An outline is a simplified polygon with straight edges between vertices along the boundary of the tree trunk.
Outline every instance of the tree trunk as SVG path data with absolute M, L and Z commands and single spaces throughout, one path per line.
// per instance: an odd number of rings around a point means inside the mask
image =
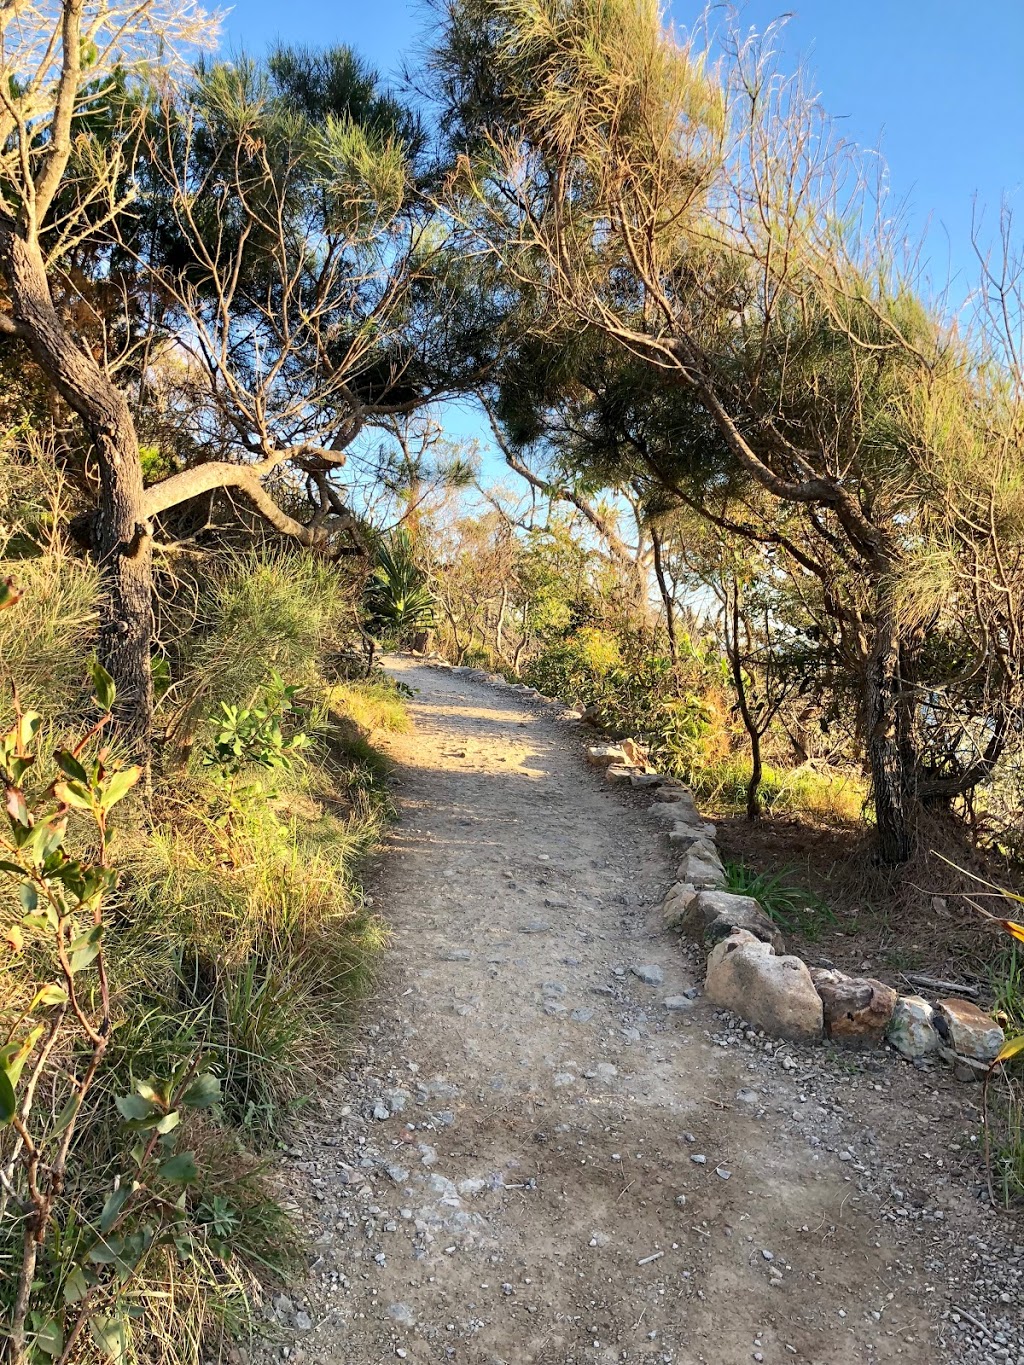
M 735 687 L 740 714 L 750 742 L 752 770 L 746 793 L 746 814 L 750 822 L 760 821 L 762 811 L 759 793 L 763 775 L 761 729 L 750 708 L 744 674 L 740 631 L 744 631 L 749 641 L 749 629 L 742 614 L 740 602 L 741 587 L 734 577 L 726 589 L 726 600 L 723 620 L 725 645 Z
M 664 568 L 661 537 L 657 529 L 652 526 L 651 531 L 653 558 L 657 581 L 665 612 L 670 657 L 673 663 L 677 663 L 678 653 L 675 618 L 675 602 L 669 587 Z
M 24 239 L 13 225 L 0 221 L 0 265 L 10 290 L 14 318 L 43 371 L 81 419 L 94 445 L 102 487 L 93 533 L 94 553 L 101 571 L 101 619 L 98 649 L 100 661 L 112 676 L 117 689 L 115 716 L 118 732 L 143 759 L 148 759 L 152 731 L 153 695 L 150 659 L 153 632 L 151 529 L 144 517 L 144 491 L 136 431 L 126 398 L 67 331 L 53 307 L 43 258 L 36 243 Z
M 887 605 L 879 603 L 874 645 L 867 665 L 864 700 L 867 753 L 871 774 L 877 833 L 878 860 L 886 865 L 895 866 L 907 861 L 913 850 L 914 767 L 913 745 L 905 722 L 906 712 L 898 643 Z

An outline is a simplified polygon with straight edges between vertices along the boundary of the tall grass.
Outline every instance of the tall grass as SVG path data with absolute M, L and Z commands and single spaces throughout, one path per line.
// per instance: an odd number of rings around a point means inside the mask
M 90 651 L 97 620 L 98 576 L 94 567 L 71 543 L 66 528 L 73 506 L 70 488 L 55 471 L 53 451 L 41 439 L 12 440 L 0 440 L 0 578 L 13 577 L 24 596 L 17 612 L 0 613 L 0 666 L 6 678 L 16 682 L 23 707 L 43 712 L 56 725 L 74 711 L 83 694 L 83 661 Z M 0 726 L 9 723 L 13 708 L 9 685 L 0 692 Z
M 106 939 L 114 1028 L 104 1067 L 76 1139 L 64 1206 L 95 1222 L 123 1156 L 123 1125 L 114 1104 L 136 1084 L 198 1057 L 220 1077 L 222 1097 L 216 1109 L 188 1118 L 188 1142 L 200 1174 L 187 1191 L 187 1247 L 155 1246 L 138 1268 L 128 1292 L 129 1329 L 124 1365 L 194 1365 L 209 1353 L 211 1336 L 245 1331 L 260 1283 L 294 1266 L 299 1240 L 263 1180 L 257 1154 L 316 1093 L 325 1066 L 338 1056 L 386 930 L 365 903 L 359 880 L 361 860 L 377 847 L 391 810 L 387 762 L 374 746 L 374 734 L 406 727 L 401 692 L 384 679 L 338 683 L 324 664 L 351 607 L 333 565 L 306 556 L 282 554 L 221 556 L 198 596 L 163 605 L 174 683 L 161 712 L 190 750 L 180 762 L 172 745 L 155 777 L 151 815 L 123 819 L 112 832 L 111 857 L 122 876 Z M 2 672 L 18 679 L 24 701 L 47 714 L 55 742 L 71 725 L 94 625 L 95 574 L 56 529 L 50 535 L 23 497 L 19 536 L 0 541 L 26 590 L 24 610 L 0 615 Z M 303 689 L 308 706 L 300 722 L 313 741 L 285 772 L 246 771 L 228 798 L 201 760 L 213 728 L 208 721 L 221 701 L 245 705 L 257 697 L 274 670 Z M 0 961 L 0 1034 L 38 985 L 29 951 Z M 15 1219 L 0 1230 L 0 1324 L 7 1310 L 21 1243 Z M 38 1289 L 40 1311 L 60 1302 L 61 1285 L 43 1280 Z M 99 1365 L 104 1352 L 84 1337 L 75 1365 Z M 16 480 L 0 460 L 0 511 Z
M 319 665 L 352 609 L 338 567 L 325 559 L 288 551 L 244 553 L 226 554 L 204 565 L 204 577 L 195 599 L 177 612 L 169 612 L 168 628 L 177 639 L 171 683 L 161 710 L 169 729 L 177 738 L 189 741 L 220 700 L 247 705 L 276 671 L 289 682 L 318 690 Z

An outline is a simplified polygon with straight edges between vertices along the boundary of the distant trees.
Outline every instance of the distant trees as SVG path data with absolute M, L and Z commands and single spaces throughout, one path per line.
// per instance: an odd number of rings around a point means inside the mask
M 696 42 L 667 32 L 653 0 L 510 0 L 498 10 L 474 0 L 454 0 L 434 61 L 447 101 L 443 122 L 462 161 L 451 183 L 451 205 L 520 291 L 532 326 L 503 366 L 498 412 L 512 440 L 555 442 L 566 465 L 695 510 L 747 549 L 753 570 L 785 572 L 818 634 L 820 667 L 837 662 L 854 699 L 860 741 L 870 767 L 879 856 L 889 864 L 909 857 L 920 808 L 969 792 L 988 775 L 1020 725 L 1022 659 L 1015 607 L 1024 579 L 1020 461 L 1023 412 L 1013 268 L 999 276 L 1008 310 L 990 310 L 987 328 L 964 334 L 921 299 L 862 162 L 847 149 L 799 82 L 781 79 L 756 43 L 736 47 L 716 64 Z

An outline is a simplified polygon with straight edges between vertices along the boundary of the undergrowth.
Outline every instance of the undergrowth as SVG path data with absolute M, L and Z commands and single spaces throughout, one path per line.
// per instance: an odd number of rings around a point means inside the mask
M 811 940 L 817 937 L 826 924 L 835 924 L 838 920 L 825 902 L 812 893 L 792 884 L 787 879 L 790 872 L 786 869 L 774 874 L 756 872 L 742 863 L 726 862 L 726 891 L 756 899 L 767 915 L 786 933 L 798 933 Z
M 181 607 L 188 629 L 165 608 L 172 682 L 160 710 L 169 734 L 147 813 L 138 801 L 109 830 L 109 861 L 119 877 L 107 911 L 104 943 L 111 1027 L 103 1061 L 78 1122 L 58 1224 L 66 1242 L 74 1219 L 96 1220 L 124 1166 L 124 1110 L 159 1079 L 199 1066 L 216 1081 L 216 1099 L 180 1127 L 188 1143 L 187 1240 L 156 1240 L 127 1275 L 102 1291 L 102 1317 L 117 1324 L 117 1338 L 90 1330 L 75 1341 L 75 1365 L 109 1360 L 196 1365 L 219 1334 L 245 1334 L 261 1286 L 298 1266 L 301 1239 L 264 1181 L 260 1153 L 279 1138 L 283 1124 L 315 1096 L 325 1069 L 335 1063 L 386 932 L 362 895 L 358 872 L 393 814 L 386 763 L 373 736 L 407 725 L 402 694 L 384 677 L 337 683 L 322 662 L 345 608 L 343 587 L 328 565 L 299 555 L 222 559 L 200 593 Z M 41 980 L 38 955 L 13 932 L 0 963 L 0 1028 L 9 1035 Z M 33 1361 L 56 1360 L 53 1331 L 69 1312 L 65 1280 L 47 1271 L 34 1289 L 28 1348 Z M 18 608 L 20 633 L 55 639 L 53 598 L 32 588 L 56 562 L 57 548 L 43 551 L 35 570 L 0 560 L 0 578 L 15 570 L 28 588 Z M 10 1320 L 21 1247 L 18 1219 L 7 1218 L 0 1233 L 0 1320 Z M 55 677 L 46 743 L 62 735 L 82 686 L 65 661 Z M 73 1041 L 55 1049 L 39 1086 L 56 1086 Z M 48 661 L 29 669 L 28 692 L 45 698 Z M 15 887 L 2 886 L 9 924 L 25 913 Z M 11 1156 L 9 1129 L 0 1129 L 0 1165 Z M 73 821 L 68 838 L 88 841 Z

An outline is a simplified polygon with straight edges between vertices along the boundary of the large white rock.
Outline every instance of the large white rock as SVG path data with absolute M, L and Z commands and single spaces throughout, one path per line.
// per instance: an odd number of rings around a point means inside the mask
M 600 745 L 588 747 L 587 752 L 587 762 L 596 767 L 606 767 L 610 765 L 615 765 L 628 767 L 632 766 L 624 749 L 618 745 Z
M 773 1035 L 795 1040 L 817 1040 L 823 1034 L 823 1007 L 806 964 L 797 957 L 776 955 L 772 946 L 743 929 L 737 929 L 714 948 L 709 958 L 705 987 L 708 998 L 714 1003 L 731 1010 L 757 1027 Z
M 1004 1037 L 1002 1028 L 988 1015 L 972 1002 L 959 998 L 949 998 L 935 1002 L 938 1032 L 945 1034 L 953 1051 L 960 1057 L 987 1064 L 995 1060 L 1003 1045 Z

